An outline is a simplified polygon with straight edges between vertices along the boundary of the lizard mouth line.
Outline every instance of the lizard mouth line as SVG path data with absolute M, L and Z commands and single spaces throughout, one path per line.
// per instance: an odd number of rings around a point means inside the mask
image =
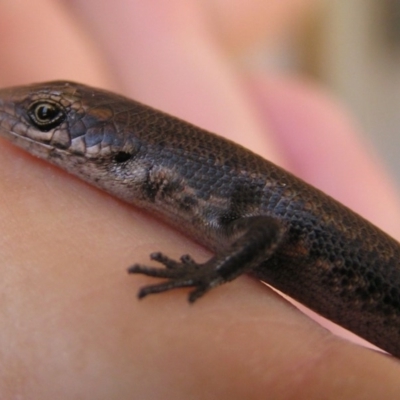
M 19 143 L 18 139 L 22 142 L 24 141 L 35 144 L 35 145 L 39 145 L 45 148 L 50 150 L 55 149 L 55 146 L 50 145 L 33 139 L 28 136 L 25 136 L 17 133 L 13 131 L 2 128 L 0 128 L 0 129 L 11 137 L 14 138 L 15 142 Z
M 10 141 L 15 144 L 22 149 L 27 149 L 24 145 L 25 143 L 29 143 L 35 146 L 40 146 L 43 150 L 47 150 L 49 152 L 54 151 L 60 154 L 80 156 L 84 158 L 88 158 L 86 154 L 82 154 L 79 152 L 74 152 L 69 149 L 63 149 L 53 145 L 44 143 L 41 141 L 33 139 L 28 136 L 22 135 L 8 129 L 0 128 L 0 136 L 2 131 L 8 136 L 11 138 Z M 37 153 L 33 150 L 29 150 L 33 154 Z

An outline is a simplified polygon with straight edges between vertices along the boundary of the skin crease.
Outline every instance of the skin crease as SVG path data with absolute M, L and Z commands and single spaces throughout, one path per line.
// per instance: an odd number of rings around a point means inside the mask
M 158 249 L 176 257 L 183 252 L 205 260 L 210 254 L 168 227 L 55 168 L 20 151 L 3 140 L 0 144 L 0 265 L 2 276 L 0 283 L 0 398 L 65 399 L 77 398 L 161 399 L 394 399 L 400 394 L 398 361 L 350 343 L 329 333 L 259 282 L 244 277 L 213 291 L 193 306 L 188 306 L 184 289 L 137 301 L 136 291 L 151 279 L 126 274 L 125 268 L 134 262 L 147 263 L 149 253 Z M 245 72 L 228 55 L 251 46 L 265 34 L 272 41 L 294 23 L 313 2 L 289 1 L 187 1 L 151 2 L 144 0 L 111 2 L 89 0 L 64 3 L 39 0 L 29 3 L 7 0 L 0 4 L 0 80 L 2 86 L 56 79 L 68 79 L 115 90 L 179 116 L 231 138 L 287 167 L 351 206 L 399 238 L 400 215 L 396 196 L 388 179 L 341 108 L 308 83 Z M 237 17 L 241 13 L 246 16 L 247 38 L 234 48 L 235 38 L 240 37 Z M 265 26 L 272 30 L 252 32 L 251 20 L 260 18 L 261 9 Z M 229 8 L 244 7 L 235 14 Z

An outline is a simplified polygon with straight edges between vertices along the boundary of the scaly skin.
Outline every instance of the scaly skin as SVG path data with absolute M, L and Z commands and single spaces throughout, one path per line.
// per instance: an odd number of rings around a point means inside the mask
M 400 357 L 400 244 L 364 219 L 328 196 L 287 172 L 236 144 L 154 109 L 118 95 L 71 82 L 52 82 L 0 90 L 0 134 L 25 150 L 58 166 L 117 197 L 153 213 L 192 237 L 215 252 L 215 256 L 202 265 L 185 255 L 179 262 L 154 252 L 151 257 L 168 268 L 153 268 L 134 264 L 128 271 L 167 279 L 161 283 L 142 288 L 139 297 L 179 287 L 193 287 L 189 300 L 194 301 L 212 288 L 247 273 L 267 282 L 322 315 L 343 326 L 396 356 Z

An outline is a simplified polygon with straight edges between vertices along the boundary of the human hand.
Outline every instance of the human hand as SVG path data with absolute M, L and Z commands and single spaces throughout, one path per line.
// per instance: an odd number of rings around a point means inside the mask
M 148 263 L 148 253 L 158 249 L 174 256 L 189 252 L 197 259 L 205 259 L 209 254 L 176 232 L 143 213 L 14 148 L 3 140 L 0 149 L 0 182 L 2 195 L 0 249 L 1 282 L 0 397 L 37 399 L 56 398 L 182 399 L 331 398 L 394 398 L 400 392 L 397 363 L 387 357 L 343 341 L 320 327 L 264 285 L 245 277 L 215 290 L 190 307 L 184 289 L 137 301 L 137 289 L 148 282 L 148 278 L 126 275 L 126 267 L 135 262 Z M 57 79 L 69 79 L 115 90 L 233 139 L 279 163 L 343 201 L 395 235 L 400 222 L 397 200 L 387 179 L 367 151 L 341 110 L 309 84 L 245 70 L 230 58 L 237 44 L 244 48 L 259 40 L 260 30 L 253 30 L 259 17 L 270 41 L 290 24 L 308 1 L 303 0 L 235 2 L 203 2 L 187 1 L 151 2 L 147 0 L 110 2 L 87 0 L 61 3 L 39 0 L 34 3 L 3 2 L 1 11 L 1 86 Z M 245 31 L 236 22 L 246 20 Z

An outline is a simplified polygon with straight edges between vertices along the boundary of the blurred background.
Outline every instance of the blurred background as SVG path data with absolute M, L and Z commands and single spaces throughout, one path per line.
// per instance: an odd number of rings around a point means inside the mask
M 399 155 L 400 143 L 400 0 L 336 0 L 324 2 L 319 11 L 323 13 L 323 17 L 310 22 L 310 34 L 305 34 L 304 43 L 303 66 L 306 72 L 316 75 L 332 89 L 352 110 L 389 167 L 400 183 L 400 159 Z M 319 36 L 311 35 L 314 30 L 319 30 Z M 316 37 L 320 38 L 312 44 Z M 318 48 L 318 52 L 312 50 Z
M 351 110 L 390 170 L 400 186 L 400 158 L 399 154 L 400 144 L 400 0 L 321 0 L 300 27 L 276 47 L 276 53 L 263 62 L 270 63 L 280 63 L 279 68 L 300 70 L 312 78 L 316 78 L 340 99 Z M 247 61 L 259 63 L 259 59 L 250 55 Z

